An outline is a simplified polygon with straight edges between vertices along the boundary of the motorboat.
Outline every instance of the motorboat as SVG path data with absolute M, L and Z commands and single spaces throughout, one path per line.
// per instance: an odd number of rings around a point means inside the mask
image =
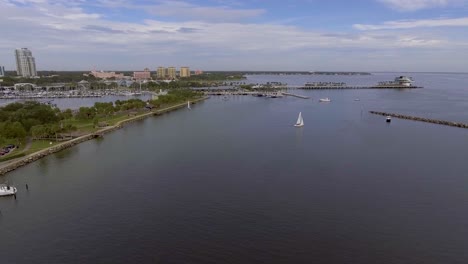
M 391 116 L 387 116 L 386 118 L 386 122 L 389 123 L 391 122 Z
M 331 102 L 331 101 L 328 97 L 326 98 L 319 99 L 319 102 Z
M 17 192 L 17 188 L 9 185 L 2 184 L 1 186 L 0 184 L 0 196 L 6 196 L 15 195 Z

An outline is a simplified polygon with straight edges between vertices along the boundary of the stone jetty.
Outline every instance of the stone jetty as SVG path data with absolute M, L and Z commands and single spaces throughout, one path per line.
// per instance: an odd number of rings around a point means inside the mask
M 468 124 L 464 123 L 456 122 L 441 120 L 425 118 L 406 115 L 402 115 L 400 114 L 383 112 L 373 111 L 368 111 L 372 114 L 395 117 L 395 118 L 411 120 L 430 123 L 448 126 L 463 128 L 468 128 Z
M 113 126 L 109 126 L 92 133 L 67 141 L 48 148 L 31 154 L 13 161 L 5 161 L 5 164 L 0 164 L 0 175 L 4 175 L 7 173 L 47 156 L 60 151 L 74 146 L 78 144 L 95 138 L 100 137 L 107 133 L 114 131 L 120 128 L 129 123 L 144 119 L 150 116 L 155 116 L 159 115 L 182 108 L 186 107 L 188 103 L 184 103 L 166 108 L 159 110 L 153 111 L 124 120 L 119 122 Z M 202 101 L 209 97 L 204 97 L 199 99 L 191 101 L 192 103 Z
M 307 96 L 299 95 L 290 93 L 282 92 L 283 95 L 295 97 L 303 99 L 309 99 L 309 97 Z

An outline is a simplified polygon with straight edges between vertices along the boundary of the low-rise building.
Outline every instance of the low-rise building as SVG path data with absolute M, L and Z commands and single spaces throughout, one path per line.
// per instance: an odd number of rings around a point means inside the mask
M 92 72 L 90 74 L 97 78 L 104 79 L 113 78 L 117 79 L 121 79 L 124 78 L 124 75 L 121 73 L 118 74 L 114 72 L 95 71 L 90 71 Z
M 143 80 L 147 80 L 151 79 L 151 73 L 149 69 L 147 68 L 145 68 L 145 70 L 141 72 L 134 72 L 133 75 L 134 79 L 138 81 Z

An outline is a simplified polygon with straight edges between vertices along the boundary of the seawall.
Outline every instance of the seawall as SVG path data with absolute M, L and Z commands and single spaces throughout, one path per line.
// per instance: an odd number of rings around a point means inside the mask
M 95 132 L 67 141 L 48 148 L 28 155 L 12 162 L 8 163 L 4 165 L 0 165 L 0 175 L 5 175 L 5 174 L 42 158 L 65 149 L 69 148 L 86 141 L 93 139 L 102 135 L 116 130 L 130 123 L 147 118 L 147 117 L 160 115 L 169 112 L 182 108 L 186 107 L 188 105 L 185 103 L 176 105 L 155 111 L 148 112 L 148 113 L 136 116 L 120 121 L 113 126 L 106 127 Z M 192 102 L 196 102 L 203 101 L 209 97 L 205 97 L 191 101 Z
M 456 127 L 463 128 L 468 128 L 468 124 L 457 122 L 433 119 L 418 117 L 393 113 L 382 112 L 374 111 L 368 111 L 372 114 L 395 117 L 395 118 L 411 120 L 423 122 L 436 124 L 441 125 Z

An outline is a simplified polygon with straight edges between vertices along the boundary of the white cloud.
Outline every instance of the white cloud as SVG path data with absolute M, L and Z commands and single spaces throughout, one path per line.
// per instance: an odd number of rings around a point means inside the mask
M 77 4 L 79 0 L 71 7 L 66 1 L 56 1 L 52 4 L 43 2 L 20 6 L 5 4 L 5 0 L 0 0 L 0 25 L 9 25 L 2 28 L 2 41 L 0 41 L 0 60 L 10 69 L 14 68 L 13 49 L 19 47 L 29 47 L 35 55 L 39 69 L 71 70 L 89 69 L 93 66 L 103 69 L 136 69 L 161 65 L 188 65 L 208 69 L 306 69 L 311 68 L 320 69 L 320 65 L 334 64 L 341 69 L 345 65 L 359 64 L 355 67 L 365 67 L 364 59 L 369 57 L 369 51 L 376 57 L 370 58 L 378 63 L 377 57 L 387 54 L 397 57 L 406 50 L 412 50 L 412 54 L 404 53 L 406 59 L 417 60 L 418 54 L 425 50 L 455 49 L 450 39 L 445 36 L 391 30 L 379 31 L 377 26 L 390 26 L 385 23 L 381 25 L 356 25 L 355 27 L 364 30 L 356 33 L 312 31 L 289 25 L 247 22 L 243 21 L 217 22 L 199 20 L 194 18 L 188 21 L 169 22 L 154 18 L 138 22 L 122 22 L 109 19 L 106 15 L 86 11 Z M 454 57 L 447 56 L 447 61 L 468 60 L 467 53 L 460 52 Z M 466 51 L 467 36 L 456 37 L 465 46 L 457 50 Z M 179 8 L 190 10 L 185 4 L 179 4 Z M 385 67 L 389 64 L 384 62 L 381 67 Z M 237 9 L 226 8 L 229 12 Z
M 182 18 L 186 20 L 194 20 L 222 22 L 229 21 L 239 21 L 250 18 L 257 17 L 265 13 L 265 10 L 261 9 L 234 9 L 227 6 L 200 6 L 181 1 L 164 1 L 163 3 L 145 8 L 151 13 L 160 16 Z
M 383 30 L 404 29 L 419 28 L 442 27 L 468 27 L 468 17 L 463 17 L 461 18 L 430 19 L 414 20 L 408 20 L 388 21 L 381 24 L 374 25 L 370 24 L 354 24 L 353 27 L 360 30 Z
M 422 9 L 442 7 L 446 6 L 455 2 L 464 1 L 462 0 L 456 1 L 452 0 L 379 0 L 379 1 L 396 10 L 403 11 L 413 11 Z

